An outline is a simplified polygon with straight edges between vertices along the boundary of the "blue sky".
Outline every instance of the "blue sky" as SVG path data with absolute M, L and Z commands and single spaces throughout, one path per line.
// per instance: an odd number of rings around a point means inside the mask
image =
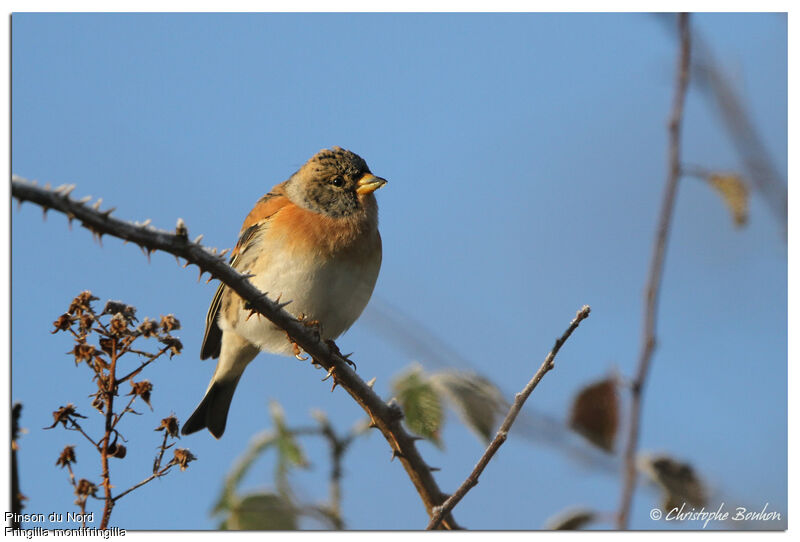
M 429 363 L 381 334 L 380 308 L 395 307 L 510 393 L 522 388 L 580 305 L 590 304 L 594 312 L 564 348 L 553 370 L 532 396 L 525 409 L 563 420 L 577 389 L 612 372 L 632 375 L 638 350 L 643 289 L 666 166 L 666 120 L 671 102 L 676 40 L 653 14 L 200 14 L 118 15 L 16 14 L 12 18 L 12 172 L 41 182 L 78 184 L 74 195 L 102 197 L 118 217 L 172 229 L 178 216 L 210 246 L 233 247 L 243 218 L 257 199 L 321 148 L 339 145 L 359 153 L 389 185 L 377 193 L 385 257 L 373 300 L 361 320 L 337 342 L 345 352 L 353 351 L 362 378 L 377 377 L 376 391 L 388 398 L 391 379 L 412 362 Z M 694 465 L 713 490 L 712 503 L 787 511 L 787 249 L 781 230 L 765 203 L 754 193 L 749 226 L 736 231 L 721 200 L 706 185 L 687 177 L 680 187 L 664 278 L 656 351 L 646 393 L 641 449 L 667 452 Z M 81 289 L 138 306 L 140 317 L 172 313 L 181 319 L 184 354 L 152 368 L 154 414 L 131 421 L 130 437 L 140 449 L 118 466 L 121 486 L 143 478 L 158 442 L 153 423 L 173 410 L 183 422 L 204 392 L 214 364 L 198 360 L 205 315 L 215 288 L 175 264 L 173 256 L 154 254 L 150 263 L 137 248 L 106 237 L 100 247 L 82 227 L 67 228 L 65 217 L 26 205 L 12 209 L 12 399 L 24 402 L 20 476 L 28 512 L 73 511 L 66 473 L 53 466 L 61 448 L 75 440 L 72 433 L 42 430 L 57 407 L 70 401 L 89 411 L 87 376 L 64 353 L 72 347 L 65 336 L 48 334 L 53 321 Z M 263 353 L 249 368 L 235 398 L 223 440 L 201 433 L 180 440 L 199 461 L 124 498 L 114 511 L 113 524 L 130 529 L 208 529 L 217 525 L 208 515 L 224 476 L 253 434 L 269 426 L 268 400 L 280 401 L 291 424 L 308 425 L 312 408 L 323 409 L 342 431 L 360 419 L 363 413 L 341 389 L 331 394 L 309 365 Z M 585 506 L 609 513 L 618 505 L 620 480 L 616 474 L 579 465 L 561 449 L 513 434 L 454 515 L 473 529 L 535 529 L 569 506 Z M 787 175 L 787 18 L 780 14 L 701 14 L 691 19 L 739 90 L 782 177 Z M 349 529 L 423 529 L 427 516 L 409 481 L 379 434 L 357 442 L 345 461 L 343 514 Z M 716 111 L 694 87 L 688 96 L 683 144 L 684 162 L 722 170 L 743 170 Z M 443 436 L 445 451 L 420 443 L 442 489 L 454 490 L 481 455 L 484 446 L 450 414 Z M 311 501 L 324 499 L 327 467 L 321 443 L 306 441 L 313 468 L 292 478 L 301 495 Z M 634 529 L 696 527 L 652 522 L 647 512 L 659 503 L 654 491 L 638 491 L 630 523 Z M 245 482 L 250 489 L 270 486 L 273 456 L 268 456 Z M 79 448 L 78 476 L 97 477 L 97 465 Z

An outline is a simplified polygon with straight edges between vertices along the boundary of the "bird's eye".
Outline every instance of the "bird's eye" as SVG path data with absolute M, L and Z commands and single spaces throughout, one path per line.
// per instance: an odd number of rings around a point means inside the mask
M 337 187 L 341 187 L 345 185 L 344 179 L 340 177 L 335 177 L 330 183 Z

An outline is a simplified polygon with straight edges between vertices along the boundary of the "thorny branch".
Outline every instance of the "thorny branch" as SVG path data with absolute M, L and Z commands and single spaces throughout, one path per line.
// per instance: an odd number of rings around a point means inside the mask
M 637 477 L 636 463 L 643 395 L 643 390 L 650 366 L 653 352 L 656 344 L 656 325 L 657 309 L 667 244 L 681 171 L 680 146 L 681 129 L 685 99 L 689 81 L 691 43 L 688 13 L 681 13 L 678 18 L 680 41 L 674 99 L 668 125 L 669 137 L 669 160 L 667 177 L 653 250 L 645 298 L 644 317 L 640 354 L 635 377 L 631 384 L 631 397 L 630 416 L 627 441 L 623 459 L 623 471 L 622 494 L 616 521 L 617 529 L 627 529 L 631 505 Z
M 334 384 L 343 387 L 369 415 L 372 425 L 380 430 L 392 449 L 392 458 L 398 457 L 420 496 L 429 515 L 433 515 L 433 509 L 443 503 L 447 496 L 440 490 L 427 465 L 416 448 L 415 439 L 401 425 L 402 411 L 396 404 L 386 404 L 348 365 L 348 361 L 331 342 L 322 341 L 314 330 L 283 309 L 286 304 L 273 301 L 260 291 L 243 275 L 228 265 L 220 254 L 213 253 L 199 243 L 199 239 L 190 242 L 185 224 L 180 219 L 174 234 L 144 225 L 140 226 L 110 217 L 112 210 L 99 211 L 99 202 L 91 207 L 86 206 L 88 199 L 77 201 L 69 198 L 74 185 L 63 186 L 50 191 L 49 187 L 41 188 L 15 175 L 12 178 L 12 196 L 21 202 L 29 201 L 41 206 L 44 210 L 53 209 L 65 214 L 70 221 L 77 219 L 99 239 L 105 234 L 138 244 L 148 255 L 157 249 L 186 260 L 186 265 L 193 264 L 222 282 L 250 304 L 254 311 L 264 316 L 287 332 L 288 336 L 334 377 Z M 450 529 L 460 528 L 449 514 L 441 521 L 444 527 Z
M 505 440 L 511 427 L 525 402 L 546 373 L 554 368 L 554 359 L 562 346 L 583 320 L 589 316 L 591 309 L 587 304 L 579 310 L 567 329 L 561 337 L 557 339 L 553 348 L 548 354 L 540 367 L 522 391 L 516 395 L 513 403 L 507 415 L 493 439 L 471 473 L 461 485 L 441 506 L 434 509 L 434 513 L 426 529 L 436 529 L 443 516 L 451 511 L 466 494 L 472 488 L 478 484 L 479 477 L 483 471 Z

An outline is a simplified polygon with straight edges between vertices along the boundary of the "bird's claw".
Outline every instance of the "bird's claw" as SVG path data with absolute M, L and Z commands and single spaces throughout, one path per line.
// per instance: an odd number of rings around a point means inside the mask
M 329 348 L 330 348 L 331 352 L 340 357 L 348 364 L 353 367 L 354 370 L 357 370 L 357 366 L 353 361 L 349 359 L 352 354 L 352 352 L 346 355 L 342 354 L 338 347 L 333 340 L 329 339 L 325 341 Z

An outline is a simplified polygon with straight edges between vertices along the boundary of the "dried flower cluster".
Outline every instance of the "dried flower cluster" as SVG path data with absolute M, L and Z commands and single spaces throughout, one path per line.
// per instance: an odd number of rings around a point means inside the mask
M 104 501 L 101 528 L 107 528 L 111 512 L 118 499 L 156 478 L 163 476 L 175 465 L 184 470 L 195 457 L 189 450 L 180 448 L 173 451 L 173 458 L 162 466 L 165 452 L 175 444 L 168 441 L 179 437 L 179 423 L 174 414 L 162 419 L 157 431 L 165 431 L 151 473 L 142 481 L 116 495 L 112 493 L 109 458 L 124 459 L 127 455 L 126 439 L 120 434 L 119 423 L 126 413 L 137 413 L 132 407 L 138 398 L 152 410 L 151 399 L 154 387 L 151 381 L 138 377 L 145 368 L 166 354 L 171 358 L 183 349 L 179 339 L 170 334 L 180 328 L 180 321 L 171 314 L 155 319 L 146 318 L 139 324 L 136 315 L 136 308 L 118 301 L 108 301 L 102 311 L 97 313 L 92 304 L 99 299 L 85 290 L 72 300 L 67 311 L 55 320 L 53 333 L 66 332 L 71 334 L 75 344 L 71 352 L 76 366 L 83 365 L 89 367 L 96 390 L 90 395 L 92 407 L 104 418 L 104 433 L 99 439 L 91 438 L 79 421 L 88 417 L 79 413 L 72 402 L 53 411 L 53 422 L 46 430 L 60 425 L 68 430 L 79 432 L 93 446 L 100 456 L 102 470 L 100 486 L 87 479 L 76 480 L 72 467 L 76 462 L 75 445 L 66 446 L 59 455 L 56 465 L 69 471 L 71 483 L 77 497 L 75 503 L 85 515 L 87 500 L 91 497 Z M 154 353 L 136 348 L 138 339 L 156 339 L 162 344 Z M 120 385 L 127 382 L 130 387 L 124 407 L 120 409 L 115 400 L 120 394 Z M 137 363 L 123 371 L 123 363 L 133 360 Z M 101 498 L 96 495 L 101 487 L 105 495 Z

